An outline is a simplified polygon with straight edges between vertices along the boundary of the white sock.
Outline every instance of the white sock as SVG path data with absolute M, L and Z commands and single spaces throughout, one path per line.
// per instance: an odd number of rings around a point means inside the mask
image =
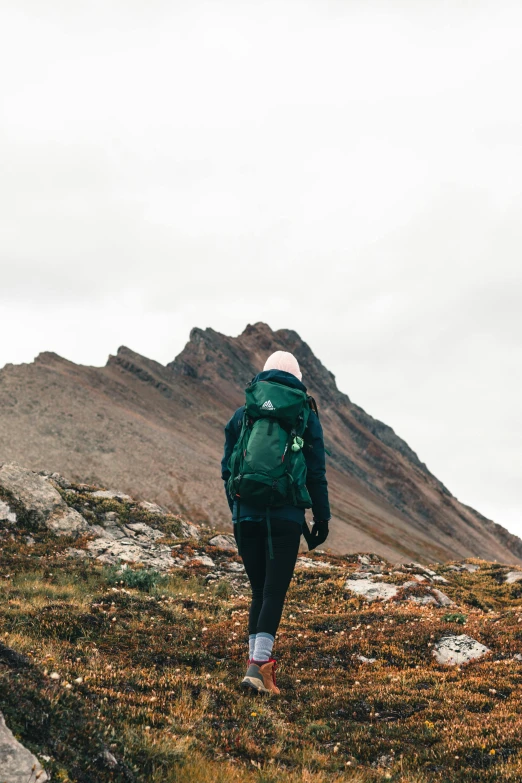
M 253 658 L 255 661 L 264 662 L 270 659 L 274 642 L 274 638 L 270 633 L 261 632 L 256 635 L 255 640 L 255 644 Z
M 254 653 L 256 638 L 256 634 L 250 634 L 249 637 L 249 659 L 253 659 L 254 657 Z

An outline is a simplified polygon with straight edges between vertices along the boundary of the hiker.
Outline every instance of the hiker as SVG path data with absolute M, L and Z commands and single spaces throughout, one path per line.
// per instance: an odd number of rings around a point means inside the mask
M 234 534 L 252 589 L 252 598 L 249 615 L 249 654 L 247 671 L 241 685 L 263 693 L 280 694 L 275 679 L 276 660 L 272 656 L 275 635 L 281 618 L 285 598 L 296 563 L 301 534 L 305 536 L 310 550 L 326 541 L 330 516 L 323 435 L 315 401 L 307 393 L 297 359 L 290 352 L 276 351 L 267 360 L 262 371 L 255 376 L 246 390 L 246 404 L 238 408 L 226 425 L 222 475 L 234 525 Z M 312 508 L 314 523 L 311 532 L 305 520 L 305 508 Z

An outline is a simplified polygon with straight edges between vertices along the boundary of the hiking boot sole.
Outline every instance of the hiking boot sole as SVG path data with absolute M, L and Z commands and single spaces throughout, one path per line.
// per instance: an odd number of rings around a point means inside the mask
M 262 682 L 257 678 L 247 676 L 241 681 L 241 686 L 246 689 L 252 689 L 259 693 L 270 693 L 269 689 L 265 688 Z

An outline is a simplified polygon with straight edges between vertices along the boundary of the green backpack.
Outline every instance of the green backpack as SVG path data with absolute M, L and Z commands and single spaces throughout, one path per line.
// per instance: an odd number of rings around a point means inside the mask
M 303 438 L 313 400 L 306 392 L 271 381 L 259 381 L 246 387 L 246 405 L 240 435 L 231 455 L 228 465 L 230 472 L 227 488 L 230 496 L 237 501 L 238 542 L 240 539 L 240 503 L 244 502 L 265 509 L 268 532 L 269 557 L 273 558 L 270 524 L 270 508 L 288 505 L 309 509 L 312 505 L 306 485 L 306 464 L 303 452 L 304 442 Z

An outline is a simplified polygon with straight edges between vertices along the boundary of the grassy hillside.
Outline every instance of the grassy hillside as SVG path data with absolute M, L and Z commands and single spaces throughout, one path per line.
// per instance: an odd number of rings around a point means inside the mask
M 442 588 L 457 606 L 446 608 L 406 601 L 402 590 L 394 601 L 369 603 L 345 590 L 346 576 L 360 567 L 357 557 L 310 556 L 333 567 L 303 567 L 296 571 L 276 645 L 281 699 L 244 694 L 237 686 L 245 670 L 248 589 L 225 578 L 206 581 L 209 569 L 195 565 L 164 576 L 143 569 L 120 571 L 91 560 L 70 560 L 63 555 L 72 540 L 35 530 L 29 546 L 22 525 L 2 537 L 0 556 L 0 705 L 6 721 L 20 740 L 42 760 L 53 781 L 184 783 L 271 783 L 363 781 L 522 781 L 522 663 L 513 656 L 522 652 L 522 587 L 504 583 L 504 567 L 476 560 L 477 572 L 453 571 L 450 565 L 433 567 L 449 581 Z M 465 633 L 491 648 L 486 656 L 463 667 L 436 664 L 431 648 L 444 635 Z M 384 566 L 384 582 L 405 581 Z M 195 543 L 185 540 L 176 552 L 191 551 Z M 215 555 L 204 539 L 197 547 Z M 376 659 L 372 664 L 357 656 Z

